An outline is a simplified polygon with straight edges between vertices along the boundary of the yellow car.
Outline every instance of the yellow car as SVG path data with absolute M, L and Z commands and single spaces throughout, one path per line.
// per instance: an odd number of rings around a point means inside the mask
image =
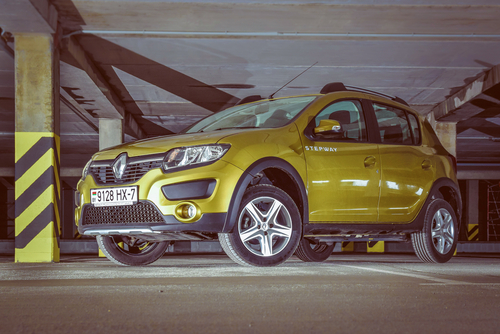
M 237 105 L 201 120 L 179 134 L 138 141 L 97 152 L 88 163 L 78 184 L 75 218 L 80 234 L 97 237 L 98 246 L 110 260 L 121 265 L 144 265 L 154 262 L 164 254 L 168 246 L 178 240 L 204 241 L 217 239 L 228 256 L 240 265 L 271 266 L 282 264 L 294 253 L 304 261 L 323 261 L 331 255 L 336 241 L 412 241 L 417 257 L 426 262 L 446 262 L 452 257 L 457 244 L 462 202 L 456 176 L 456 160 L 441 145 L 430 124 L 399 98 L 338 83 L 329 83 L 318 94 L 292 97 L 263 99 L 258 96 L 247 97 Z

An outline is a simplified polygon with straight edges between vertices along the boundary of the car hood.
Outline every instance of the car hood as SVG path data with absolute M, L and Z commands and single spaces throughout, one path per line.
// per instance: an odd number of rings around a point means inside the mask
M 113 159 L 121 153 L 126 152 L 130 157 L 161 153 L 165 153 L 171 149 L 178 147 L 202 145 L 207 144 L 212 144 L 216 143 L 222 139 L 237 133 L 241 133 L 242 129 L 230 129 L 207 132 L 202 132 L 186 134 L 180 134 L 157 137 L 123 144 L 100 151 L 93 156 L 93 160 L 104 160 Z

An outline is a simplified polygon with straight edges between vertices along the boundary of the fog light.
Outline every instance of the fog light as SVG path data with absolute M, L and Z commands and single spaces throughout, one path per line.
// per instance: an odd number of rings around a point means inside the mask
M 201 213 L 197 207 L 192 203 L 180 203 L 176 208 L 175 213 L 178 219 L 182 221 L 188 221 L 190 222 L 199 219 L 201 215 Z
M 183 218 L 189 219 L 194 217 L 196 213 L 196 208 L 192 205 L 185 205 L 184 207 L 183 205 L 182 214 Z

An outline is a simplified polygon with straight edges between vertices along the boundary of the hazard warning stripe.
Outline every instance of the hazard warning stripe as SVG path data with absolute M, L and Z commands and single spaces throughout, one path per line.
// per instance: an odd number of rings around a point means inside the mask
M 26 247 L 28 243 L 34 239 L 50 222 L 52 222 L 55 215 L 55 208 L 53 203 L 51 203 L 20 233 L 15 239 L 15 248 L 21 249 Z M 56 238 L 59 239 L 59 234 L 58 228 L 55 228 Z M 59 245 L 59 240 L 58 241 L 58 247 Z
M 49 187 L 54 184 L 54 167 L 50 166 L 44 173 L 23 192 L 23 194 L 16 199 L 15 208 L 15 217 L 18 218 L 33 202 L 36 199 Z
M 19 138 L 26 147 L 32 138 L 35 142 L 15 163 L 15 175 L 16 187 L 22 193 L 16 194 L 15 207 L 15 217 L 22 220 L 20 224 L 16 223 L 15 249 L 23 249 L 33 240 L 53 221 L 54 235 L 59 249 L 59 237 L 61 192 L 59 176 L 60 165 L 59 156 L 59 138 L 52 133 L 22 133 Z M 40 203 L 46 207 L 40 209 Z M 43 171 L 40 176 L 38 170 Z
M 469 224 L 468 227 L 468 240 L 471 241 L 478 241 L 479 239 L 479 225 L 477 224 Z
M 354 242 L 346 241 L 348 242 L 344 241 L 341 245 L 341 251 L 350 252 L 354 251 Z
M 55 146 L 54 138 L 50 137 L 42 137 L 16 162 L 15 167 L 15 181 L 19 180 L 44 154 L 49 150 Z

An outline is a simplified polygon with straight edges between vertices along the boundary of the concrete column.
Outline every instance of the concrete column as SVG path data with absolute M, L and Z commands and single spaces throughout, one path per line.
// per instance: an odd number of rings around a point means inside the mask
M 456 147 L 456 122 L 441 122 L 437 121 L 435 127 L 436 133 L 442 144 L 448 151 L 451 154 L 456 157 L 457 156 Z
M 61 190 L 59 176 L 60 147 L 59 130 L 59 57 L 51 34 L 21 33 L 15 35 L 15 102 L 16 106 L 15 119 L 15 262 L 58 262 L 60 253 L 59 246 L 60 224 L 60 200 Z
M 467 237 L 469 241 L 478 241 L 479 239 L 479 180 L 466 180 L 466 197 L 467 215 L 466 219 L 467 227 Z
M 99 118 L 99 149 L 102 150 L 123 143 L 124 132 L 123 131 L 123 120 L 121 119 Z M 99 249 L 98 257 L 105 257 L 104 253 Z
M 99 149 L 101 150 L 110 147 L 118 145 L 123 143 L 123 119 L 117 119 L 99 118 Z

